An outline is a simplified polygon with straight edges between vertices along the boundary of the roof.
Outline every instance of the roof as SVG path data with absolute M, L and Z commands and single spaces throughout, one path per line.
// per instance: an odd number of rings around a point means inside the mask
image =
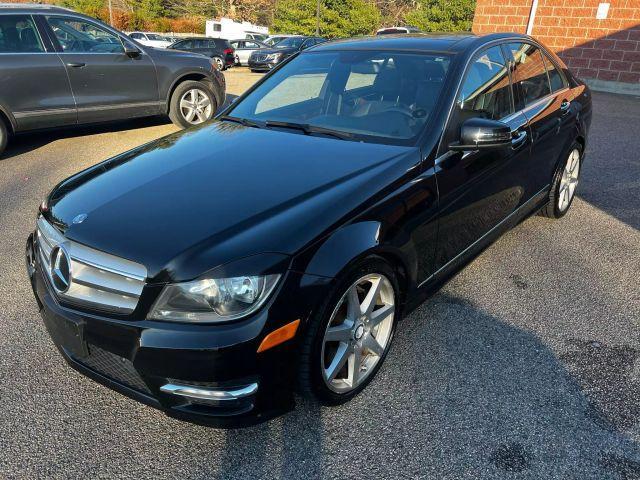
M 55 5 L 48 4 L 26 3 L 0 3 L 0 10 L 6 10 L 26 12 L 56 11 L 61 12 L 71 12 L 75 13 L 73 10 L 62 7 Z
M 478 36 L 469 32 L 461 33 L 430 33 L 386 35 L 345 39 L 327 42 L 313 47 L 314 51 L 335 49 L 336 47 L 342 50 L 357 50 L 362 49 L 385 50 L 430 51 L 439 52 L 461 52 L 485 42 L 502 38 L 528 38 L 524 35 L 513 33 L 501 33 Z

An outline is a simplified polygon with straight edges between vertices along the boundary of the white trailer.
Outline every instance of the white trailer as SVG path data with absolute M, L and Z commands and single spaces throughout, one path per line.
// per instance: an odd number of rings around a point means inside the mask
M 228 18 L 223 17 L 218 20 L 207 20 L 205 33 L 207 37 L 229 39 L 227 40 L 247 38 L 247 34 L 259 34 L 268 35 L 268 28 L 263 26 L 255 25 L 248 22 L 236 22 Z

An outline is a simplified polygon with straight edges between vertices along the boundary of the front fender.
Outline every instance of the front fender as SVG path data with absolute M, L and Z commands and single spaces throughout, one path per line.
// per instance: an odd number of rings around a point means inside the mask
M 403 281 L 415 281 L 416 276 L 415 261 L 415 252 L 413 248 L 400 248 L 390 243 L 385 242 L 385 229 L 383 224 L 378 221 L 364 221 L 356 223 L 349 224 L 340 228 L 305 254 L 296 259 L 293 267 L 310 275 L 336 278 L 346 267 L 359 260 L 371 255 L 377 255 L 387 259 L 398 269 L 398 273 L 403 277 Z

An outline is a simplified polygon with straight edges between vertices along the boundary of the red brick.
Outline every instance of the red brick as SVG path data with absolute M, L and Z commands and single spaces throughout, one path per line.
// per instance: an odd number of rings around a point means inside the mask
M 592 44 L 593 48 L 606 49 L 614 49 L 616 44 L 616 41 L 612 39 L 597 39 L 592 42 Z
M 623 72 L 621 73 L 620 73 L 618 81 L 628 83 L 640 83 L 640 73 L 632 72 Z
M 634 72 L 640 72 L 640 62 L 634 62 L 631 67 L 631 71 Z
M 581 57 L 582 55 L 582 49 L 580 48 L 571 48 L 562 52 L 562 56 L 565 57 Z
M 633 41 L 628 41 L 616 40 L 615 45 L 615 49 L 619 50 L 628 51 L 636 51 L 637 47 L 637 42 Z
M 640 51 L 636 51 L 638 52 L 624 52 L 623 59 L 623 61 L 628 62 L 633 62 L 640 61 Z
M 628 31 L 628 39 L 631 40 L 636 41 L 640 41 L 640 30 L 633 30 L 633 29 Z
M 622 60 L 623 58 L 624 52 L 616 50 L 605 50 L 604 49 L 602 58 L 612 60 Z
M 593 60 L 578 58 L 569 58 L 567 62 L 568 66 L 572 68 L 585 68 L 589 67 L 589 62 Z
M 633 64 L 631 62 L 617 61 L 611 61 L 610 64 L 609 68 L 610 70 L 621 71 L 630 71 Z
M 594 69 L 578 69 L 576 72 L 577 76 L 583 78 L 597 78 L 598 71 Z
M 598 49 L 588 48 L 584 48 L 582 51 L 582 58 L 590 58 L 595 59 L 602 58 L 603 51 Z
M 627 30 L 623 30 L 621 31 L 613 32 L 608 35 L 609 38 L 619 40 L 627 40 L 629 36 L 629 31 Z
M 589 62 L 589 66 L 590 68 L 603 69 L 609 69 L 610 63 L 612 63 L 608 60 L 598 59 L 590 59 Z
M 608 70 L 599 70 L 597 76 L 598 79 L 602 80 L 613 81 L 617 81 L 619 76 L 619 72 L 616 72 Z

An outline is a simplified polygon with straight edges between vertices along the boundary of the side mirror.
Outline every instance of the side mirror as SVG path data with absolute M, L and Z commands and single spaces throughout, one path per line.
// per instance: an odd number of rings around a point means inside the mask
M 137 48 L 127 44 L 125 44 L 124 47 L 124 54 L 130 58 L 134 58 L 138 57 L 141 53 L 141 51 Z
M 511 128 L 506 124 L 499 121 L 476 117 L 468 119 L 462 123 L 460 133 L 460 141 L 450 144 L 449 148 L 454 151 L 471 150 L 496 149 L 507 147 L 512 145 L 512 139 Z

